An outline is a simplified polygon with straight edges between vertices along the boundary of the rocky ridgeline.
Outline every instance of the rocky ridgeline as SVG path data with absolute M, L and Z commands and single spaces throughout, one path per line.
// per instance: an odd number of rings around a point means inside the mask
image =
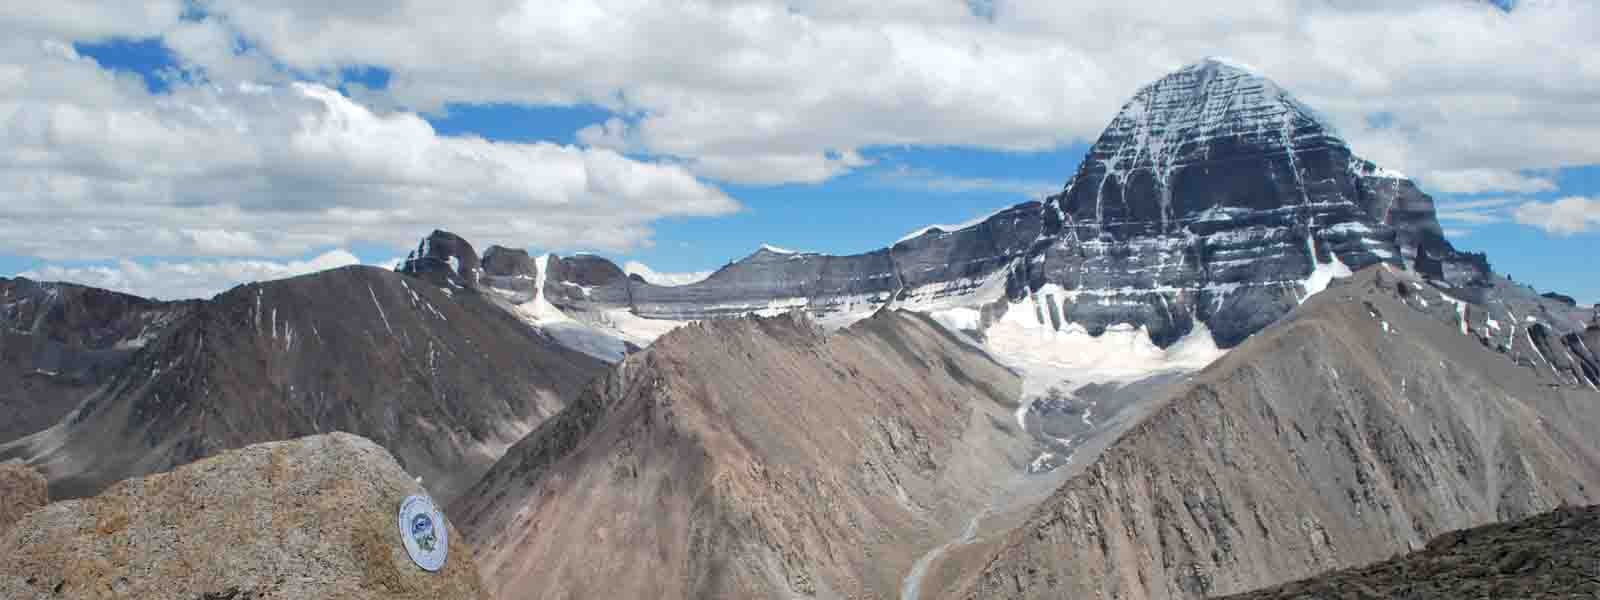
M 1031 441 L 1011 417 L 1021 383 L 1013 373 L 920 315 L 887 310 L 838 332 L 825 332 L 803 315 L 702 321 L 670 332 L 649 348 L 626 358 L 558 415 L 512 447 L 479 483 L 449 508 L 479 547 L 485 582 L 499 598 L 651 598 L 894 597 L 907 572 L 927 549 L 956 536 L 989 500 L 995 481 L 1014 477 L 1032 456 Z
M 1024 525 L 962 557 L 960 564 L 947 567 L 950 598 L 1057 598 L 1061 597 L 1188 598 L 1240 592 L 1336 569 L 1367 564 L 1422 547 L 1442 532 L 1545 512 L 1559 505 L 1600 502 L 1600 447 L 1588 432 L 1600 430 L 1600 407 L 1590 389 L 1550 384 L 1551 372 L 1523 364 L 1533 349 L 1520 346 L 1521 359 L 1508 360 L 1483 344 L 1417 275 L 1377 265 L 1337 283 L 1176 388 L 1145 418 L 1039 505 Z
M 1530 518 L 1447 533 L 1434 539 L 1422 550 L 1368 566 L 1347 569 L 1268 589 L 1227 597 L 1226 600 L 1308 600 L 1320 598 L 1351 598 L 1359 600 L 1376 600 L 1392 598 L 1513 598 L 1523 600 L 1600 598 L 1600 533 L 1600 506 L 1562 508 Z
M 0 278 L 0 415 L 0 444 L 44 428 L 66 415 L 84 397 L 114 376 L 139 350 L 194 307 L 194 302 L 159 302 L 116 292 L 64 283 L 44 283 L 21 278 Z
M 54 498 L 93 496 L 115 481 L 169 469 L 234 447 L 331 431 L 347 431 L 366 436 L 389 449 L 412 471 L 425 477 L 434 494 L 446 503 L 472 483 L 516 440 L 563 406 L 568 397 L 603 368 L 603 363 L 549 341 L 474 291 L 441 279 L 434 284 L 373 267 L 352 266 L 281 280 L 242 285 L 208 300 L 195 302 L 84 399 L 64 408 L 72 412 L 44 430 L 0 445 L 0 461 L 19 458 L 47 473 Z M 453 257 L 471 256 L 464 240 Z M 478 271 L 450 270 L 454 277 Z
M 416 567 L 404 550 L 395 515 L 405 497 L 427 493 L 383 448 L 359 436 L 336 433 L 245 447 L 156 475 L 123 481 L 96 497 L 55 503 L 31 512 L 0 536 L 0 597 L 16 600 L 67 598 L 225 599 L 305 598 L 392 599 L 487 599 L 477 573 L 472 550 L 450 523 L 448 559 L 437 573 Z
M 1262 75 L 1225 61 L 1208 60 L 1176 71 L 1138 91 L 1111 122 L 1062 192 L 1043 201 L 1018 204 L 971 225 L 928 228 L 877 251 L 841 256 L 764 247 L 691 284 L 665 287 L 625 273 L 612 262 L 592 254 L 531 260 L 500 247 L 490 248 L 501 264 L 492 276 L 496 288 L 527 301 L 530 281 L 551 305 L 573 314 L 623 310 L 639 317 L 680 321 L 804 309 L 826 322 L 849 323 L 887 305 L 924 311 L 1030 300 L 1054 329 L 1081 327 L 1094 336 L 1114 326 L 1142 327 L 1157 346 L 1168 346 L 1204 325 L 1219 347 L 1231 347 L 1275 321 L 1332 279 L 1380 263 L 1413 272 L 1448 289 L 1450 297 L 1499 324 L 1537 318 L 1553 348 L 1547 361 L 1572 363 L 1566 384 L 1600 386 L 1600 360 L 1585 334 L 1591 317 L 1558 296 L 1535 294 L 1492 275 L 1485 256 L 1456 251 L 1443 236 L 1432 200 L 1407 178 L 1358 157 L 1317 113 Z M 435 232 L 404 267 L 405 272 L 469 287 L 480 275 L 465 270 L 479 262 L 470 245 L 450 233 Z M 538 273 L 537 260 L 547 260 L 546 273 Z

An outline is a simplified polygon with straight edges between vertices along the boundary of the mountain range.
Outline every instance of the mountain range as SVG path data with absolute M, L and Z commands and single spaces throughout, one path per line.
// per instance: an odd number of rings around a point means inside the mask
M 1258 72 L 1213 58 L 1177 70 L 1135 92 L 1057 194 L 1002 209 L 972 224 L 928 227 L 869 253 L 839 256 L 764 246 L 695 282 L 672 286 L 627 273 L 606 257 L 539 255 L 433 230 L 393 271 L 359 266 L 240 286 L 206 300 L 162 302 L 67 284 L 0 278 L 0 408 L 18 416 L 0 425 L 0 456 L 40 470 L 54 499 L 96 496 L 114 484 L 250 445 L 342 430 L 370 438 L 437 499 L 472 546 L 483 585 L 498 597 L 1189 598 L 1241 593 L 1421 549 L 1438 534 L 1600 500 L 1600 330 L 1598 309 L 1518 284 L 1492 270 L 1488 256 L 1457 251 L 1440 228 L 1432 199 L 1407 177 L 1360 157 L 1317 112 Z

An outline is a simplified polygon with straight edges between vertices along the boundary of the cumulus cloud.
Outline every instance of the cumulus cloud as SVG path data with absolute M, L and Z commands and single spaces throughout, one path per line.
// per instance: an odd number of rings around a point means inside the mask
M 1527 202 L 1517 206 L 1511 213 L 1516 222 L 1542 229 L 1554 235 L 1565 236 L 1587 232 L 1600 227 L 1600 199 L 1576 196 L 1569 196 L 1550 202 Z
M 1433 171 L 1425 175 L 1423 183 L 1433 191 L 1445 193 L 1474 194 L 1497 192 L 1530 193 L 1554 191 L 1559 188 L 1554 181 L 1547 177 L 1529 176 L 1510 170 L 1481 168 L 1483 169 L 1470 169 Z
M 623 269 L 628 274 L 641 276 L 647 282 L 658 285 L 671 286 L 685 285 L 703 280 L 709 277 L 715 271 L 671 272 L 662 272 L 656 271 L 644 263 L 636 261 L 629 261 L 624 264 Z
M 244 81 L 174 86 L 169 94 L 151 95 L 136 76 L 112 74 L 59 40 L 41 37 L 0 40 L 0 187 L 8 191 L 0 209 L 0 251 L 53 259 L 95 259 L 124 256 L 294 256 L 316 249 L 369 242 L 404 248 L 438 225 L 484 243 L 625 250 L 649 243 L 651 222 L 664 217 L 719 215 L 739 210 L 739 203 L 679 165 L 632 159 L 609 149 L 441 136 L 419 115 L 403 111 L 377 112 L 319 83 L 263 83 Z
M 260 260 L 226 260 L 158 261 L 146 264 L 123 258 L 110 265 L 81 267 L 50 265 L 18 274 L 23 277 L 43 281 L 65 281 L 159 299 L 207 298 L 238 285 L 253 281 L 278 279 L 361 263 L 358 258 L 345 249 L 335 249 L 306 260 L 282 261 Z
M 252 40 L 261 51 L 302 72 L 325 72 L 347 65 L 379 64 L 394 71 L 387 94 L 398 105 L 433 111 L 449 103 L 599 104 L 627 117 L 595 125 L 582 136 L 586 143 L 676 158 L 701 175 L 739 182 L 818 181 L 859 167 L 850 159 L 878 146 L 947 145 L 1032 151 L 1093 138 L 1137 87 L 1204 55 L 1229 55 L 1255 66 L 1328 115 L 1361 153 L 1383 164 L 1459 188 L 1526 193 L 1543 189 L 1539 181 L 1504 177 L 1517 170 L 1600 163 L 1600 104 L 1600 40 L 1592 34 L 1600 6 L 1586 2 L 1524 3 L 1509 13 L 1487 3 L 1444 0 L 1399 3 L 1251 0 L 1224 3 L 1164 2 L 884 2 L 880 0 L 694 0 L 656 4 L 622 0 L 576 0 L 558 3 L 463 0 L 441 12 L 424 3 L 361 2 L 279 3 L 218 0 L 205 4 L 216 23 Z M 232 55 L 202 44 L 186 54 L 198 64 L 224 64 Z M 1480 169 L 1498 170 L 1495 178 L 1469 174 Z

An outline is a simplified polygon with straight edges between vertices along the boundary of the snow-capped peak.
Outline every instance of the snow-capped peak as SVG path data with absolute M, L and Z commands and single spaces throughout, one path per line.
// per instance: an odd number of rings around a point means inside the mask
M 760 250 L 778 254 L 801 254 L 799 252 L 767 244 L 761 244 Z

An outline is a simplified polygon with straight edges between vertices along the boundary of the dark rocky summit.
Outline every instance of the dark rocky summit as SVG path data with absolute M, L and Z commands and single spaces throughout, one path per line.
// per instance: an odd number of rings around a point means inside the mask
M 481 262 L 482 270 L 481 283 L 489 288 L 503 292 L 511 302 L 520 304 L 531 301 L 537 295 L 536 284 L 539 271 L 534 259 L 530 257 L 526 250 L 518 249 L 510 249 L 493 244 L 484 252 Z
M 1209 59 L 1177 71 L 1141 89 L 1112 120 L 1063 192 L 1046 202 L 1044 234 L 1038 256 L 1027 267 L 1032 290 L 1059 285 L 1061 312 L 1092 331 L 1124 321 L 1150 327 L 1152 339 L 1162 346 L 1183 336 L 1197 319 L 1206 322 L 1220 346 L 1230 347 L 1280 317 L 1308 292 L 1306 280 L 1322 268 L 1358 269 L 1381 262 L 1414 269 L 1430 277 L 1464 285 L 1488 277 L 1488 264 L 1456 252 L 1444 239 L 1430 199 L 1404 178 L 1358 158 L 1317 114 L 1271 81 L 1248 69 Z
M 158 474 L 121 482 L 96 497 L 59 502 L 32 512 L 0 535 L 0 599 L 27 600 L 66 598 L 135 598 L 161 600 L 229 600 L 295 598 L 397 600 L 487 600 L 474 561 L 474 552 L 447 518 L 449 554 L 440 572 L 424 572 L 406 555 L 395 520 L 396 510 L 406 496 L 427 493 L 383 448 L 358 436 L 336 433 L 245 447 Z
M 0 446 L 0 459 L 21 458 L 43 470 L 51 480 L 52 496 L 89 496 L 120 479 L 166 470 L 231 448 L 329 431 L 347 431 L 369 437 L 389 450 L 445 503 L 480 476 L 509 446 L 558 409 L 604 364 L 559 345 L 527 326 L 477 291 L 447 282 L 437 285 L 382 269 L 353 266 L 288 279 L 241 286 L 193 306 L 53 427 Z M 452 236 L 435 234 L 425 246 L 441 249 Z M 463 257 L 471 247 L 461 244 L 448 256 Z
M 422 279 L 440 287 L 476 289 L 482 274 L 480 259 L 472 245 L 464 239 L 450 232 L 435 230 L 421 241 L 417 249 L 409 253 L 407 258 L 395 269 L 399 272 Z
M 194 307 L 193 302 L 160 302 L 110 291 L 64 283 L 41 283 L 22 278 L 0 278 L 0 415 L 0 444 L 43 429 L 61 419 L 94 389 L 112 378 L 139 349 L 157 338 L 170 325 Z
M 1324 598 L 1447 600 L 1470 598 L 1495 598 L 1541 600 L 1600 598 L 1600 513 L 1600 506 L 1566 507 L 1532 517 L 1443 534 L 1430 541 L 1424 549 L 1372 565 L 1342 570 L 1254 592 L 1230 596 L 1224 600 L 1310 600 Z

